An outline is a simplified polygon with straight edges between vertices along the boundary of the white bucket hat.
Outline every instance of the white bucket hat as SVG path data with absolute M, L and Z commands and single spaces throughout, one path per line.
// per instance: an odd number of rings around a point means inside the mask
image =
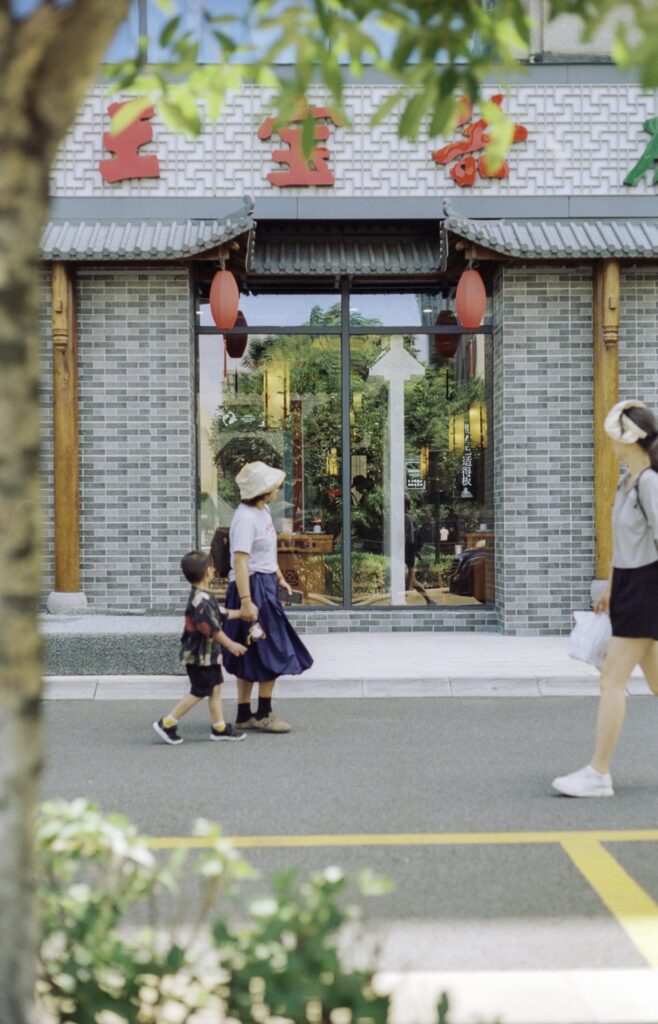
M 625 410 L 635 408 L 648 408 L 644 403 L 635 400 L 618 402 L 607 414 L 604 424 L 605 433 L 611 438 L 624 444 L 631 445 L 648 436 L 648 432 L 640 427 L 629 417 L 625 414 Z
M 280 486 L 285 478 L 285 474 L 282 470 L 272 467 L 261 461 L 257 461 L 245 464 L 235 478 L 242 500 L 249 500 L 265 494 Z

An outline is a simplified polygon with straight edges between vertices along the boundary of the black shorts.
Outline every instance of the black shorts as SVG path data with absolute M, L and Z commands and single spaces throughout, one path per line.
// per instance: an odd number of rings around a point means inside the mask
M 635 638 L 651 638 L 658 641 L 658 561 L 638 568 L 624 569 L 614 568 L 613 573 L 610 607 L 610 615 L 613 636 Z
M 201 698 L 210 697 L 215 687 L 219 686 L 223 681 L 221 666 L 217 665 L 207 666 L 187 665 L 186 668 L 191 685 L 190 690 L 191 695 Z

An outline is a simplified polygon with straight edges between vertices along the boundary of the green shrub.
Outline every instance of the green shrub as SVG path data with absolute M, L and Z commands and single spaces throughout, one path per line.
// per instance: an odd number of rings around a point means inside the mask
M 42 1018 L 54 1024 L 245 1024 L 251 1022 L 286 1024 L 358 1024 L 384 1024 L 388 1018 L 389 998 L 373 993 L 371 972 L 351 970 L 341 964 L 336 946 L 341 926 L 357 912 L 344 903 L 347 881 L 339 868 L 329 868 L 300 882 L 292 872 L 278 876 L 271 896 L 253 901 L 246 921 L 235 923 L 239 884 L 256 874 L 220 834 L 218 827 L 199 821 L 195 831 L 206 847 L 193 855 L 183 851 L 157 857 L 125 817 L 103 815 L 86 800 L 45 804 L 37 826 L 37 847 L 40 867 L 39 904 L 42 936 L 37 994 Z M 386 890 L 386 883 L 367 873 L 360 877 L 361 891 L 369 895 Z M 447 1002 L 444 995 L 438 1009 L 438 1023 L 446 1022 Z

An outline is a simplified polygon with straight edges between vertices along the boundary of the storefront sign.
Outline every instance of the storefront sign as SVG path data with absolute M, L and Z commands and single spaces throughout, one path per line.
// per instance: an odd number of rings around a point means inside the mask
M 475 182 L 477 172 L 481 178 L 499 178 L 504 179 L 509 176 L 509 165 L 506 160 L 495 170 L 489 165 L 484 151 L 489 140 L 487 129 L 490 123 L 483 117 L 473 123 L 473 106 L 466 97 L 462 97 L 457 125 L 466 140 L 452 143 L 432 153 L 432 157 L 437 164 L 446 165 L 456 160 L 449 173 L 452 179 L 461 187 L 471 187 Z M 527 127 L 515 123 L 512 145 L 526 140 L 528 135 Z M 502 108 L 504 98 L 503 93 L 490 97 L 491 102 Z M 473 153 L 483 153 L 476 162 Z
M 154 108 L 149 107 L 134 121 L 120 133 L 104 132 L 103 137 L 103 148 L 116 155 L 112 158 L 101 160 L 99 164 L 99 170 L 104 181 L 111 183 L 138 178 L 158 178 L 160 174 L 158 156 L 140 154 L 139 149 L 153 139 L 153 130 L 149 122 L 154 114 Z M 124 106 L 126 102 L 112 103 L 107 110 L 111 118 Z
M 406 490 L 426 491 L 426 481 L 422 475 L 420 459 L 407 459 L 405 462 L 406 476 Z
M 461 477 L 462 490 L 461 495 L 462 499 L 473 499 L 473 457 L 471 443 L 470 425 L 468 417 L 465 417 L 464 424 L 464 453 L 462 458 Z
M 648 133 L 651 137 L 641 158 L 624 179 L 624 185 L 636 186 L 648 170 L 654 170 L 654 174 L 653 185 L 658 184 L 658 167 L 654 166 L 658 163 L 658 117 L 654 117 L 645 121 L 643 125 L 644 131 Z
M 272 151 L 272 159 L 276 162 L 287 166 L 287 170 L 271 171 L 266 176 L 270 182 L 278 187 L 301 186 L 334 186 L 335 177 L 328 164 L 331 151 L 325 146 L 314 146 L 308 159 L 304 154 L 302 144 L 302 127 L 289 126 L 275 130 L 273 117 L 267 116 L 258 130 L 258 138 L 265 142 L 277 133 L 289 149 L 280 149 Z M 330 125 L 338 126 L 339 122 L 329 108 L 315 107 L 308 112 L 302 112 L 294 118 L 294 122 L 303 122 L 309 113 L 316 122 L 327 121 L 331 123 L 317 123 L 314 128 L 314 141 L 325 142 L 329 139 Z

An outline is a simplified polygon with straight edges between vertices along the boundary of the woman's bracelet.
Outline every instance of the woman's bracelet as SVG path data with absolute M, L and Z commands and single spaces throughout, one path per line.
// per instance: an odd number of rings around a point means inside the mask
M 240 601 L 242 602 L 246 600 L 251 600 L 250 595 L 246 595 L 248 596 L 240 596 Z

